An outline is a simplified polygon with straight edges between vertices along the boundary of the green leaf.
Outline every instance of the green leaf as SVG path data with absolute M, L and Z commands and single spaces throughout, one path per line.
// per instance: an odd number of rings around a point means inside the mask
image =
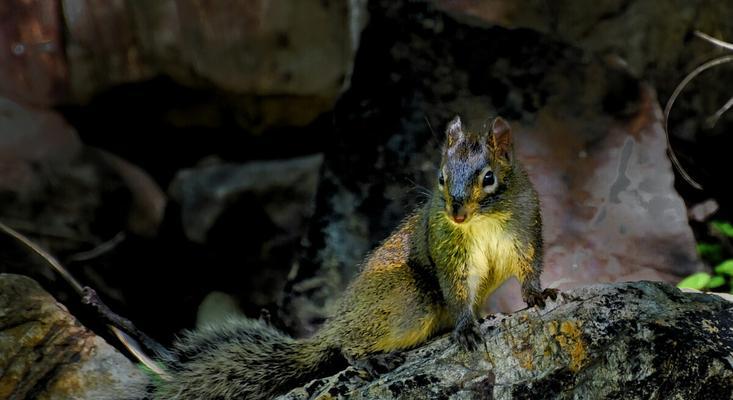
M 719 221 L 712 221 L 711 224 L 712 227 L 717 230 L 721 233 L 729 237 L 733 237 L 733 224 L 732 226 L 729 222 Z
M 715 272 L 719 274 L 725 274 L 733 276 L 733 259 L 729 259 L 720 264 L 714 268 Z
M 708 282 L 707 287 L 708 289 L 712 289 L 717 288 L 722 286 L 726 283 L 726 279 L 723 276 L 717 275 L 711 277 L 710 281 Z
M 702 257 L 708 259 L 715 260 L 719 261 L 722 257 L 722 247 L 720 244 L 706 243 L 698 243 L 696 247 L 698 254 Z
M 690 288 L 698 290 L 703 290 L 707 286 L 711 279 L 711 277 L 708 273 L 702 272 L 697 272 L 685 278 L 677 284 L 677 287 L 682 288 Z

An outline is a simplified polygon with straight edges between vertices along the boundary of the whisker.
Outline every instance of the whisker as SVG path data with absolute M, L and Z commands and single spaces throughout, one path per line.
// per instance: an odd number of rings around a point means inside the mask
M 424 186 L 417 183 L 417 182 L 410 178 L 406 178 L 406 179 L 411 185 L 411 189 L 410 187 L 409 192 L 416 191 L 421 195 L 425 197 L 426 198 L 430 198 L 432 195 L 432 191 L 428 188 Z
M 433 138 L 436 142 L 440 142 L 441 138 L 437 135 L 432 126 L 427 116 L 428 115 L 424 115 L 424 119 L 433 137 Z

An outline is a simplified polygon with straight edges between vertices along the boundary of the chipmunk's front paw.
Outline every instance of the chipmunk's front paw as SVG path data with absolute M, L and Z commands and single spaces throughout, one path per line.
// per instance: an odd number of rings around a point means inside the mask
M 465 319 L 460 319 L 456 327 L 453 332 L 453 339 L 465 350 L 473 352 L 484 339 L 477 323 L 473 318 L 463 318 Z
M 549 298 L 553 300 L 556 300 L 559 292 L 558 289 L 551 288 L 547 288 L 540 292 L 533 292 L 525 295 L 524 298 L 525 301 L 529 307 L 537 306 L 541 308 L 545 308 L 545 299 Z

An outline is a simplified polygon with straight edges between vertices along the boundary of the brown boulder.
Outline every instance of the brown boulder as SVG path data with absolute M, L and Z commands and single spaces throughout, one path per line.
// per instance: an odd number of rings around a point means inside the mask
M 83 326 L 59 303 L 30 278 L 17 275 L 0 274 L 0 398 L 8 399 L 69 400 L 87 399 L 92 400 L 119 399 L 123 393 L 130 398 L 140 396 L 133 391 L 144 389 L 147 378 L 137 367 L 101 338 Z

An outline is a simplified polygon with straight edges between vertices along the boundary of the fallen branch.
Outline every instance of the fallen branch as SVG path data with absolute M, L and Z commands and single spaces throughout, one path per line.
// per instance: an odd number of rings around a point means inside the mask
M 135 327 L 133 323 L 111 311 L 101 300 L 93 289 L 82 285 L 55 257 L 28 238 L 0 221 L 0 230 L 12 237 L 39 256 L 57 273 L 63 278 L 82 299 L 82 303 L 91 307 L 108 325 L 112 332 L 129 352 L 140 362 L 164 379 L 169 377 L 146 352 L 141 348 L 140 344 L 149 351 L 160 354 L 165 351 L 164 347 Z

